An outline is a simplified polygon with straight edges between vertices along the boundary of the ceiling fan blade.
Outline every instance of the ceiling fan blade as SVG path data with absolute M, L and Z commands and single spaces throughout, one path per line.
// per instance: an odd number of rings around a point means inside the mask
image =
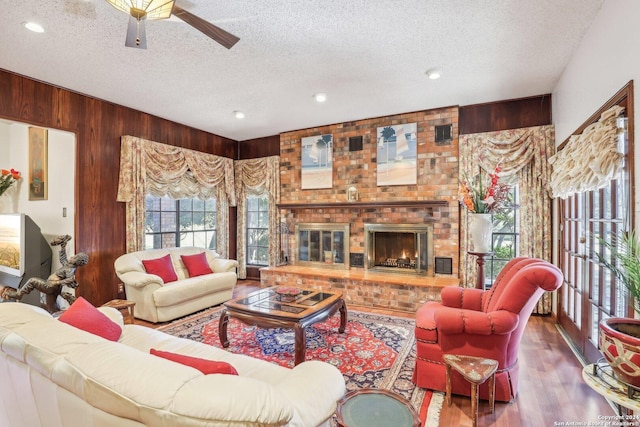
M 134 48 L 145 49 L 147 48 L 146 40 L 145 23 L 144 19 L 139 20 L 131 16 L 129 20 L 125 46 Z
M 220 28 L 185 10 L 174 4 L 172 14 L 179 18 L 196 29 L 200 31 L 212 39 L 228 49 L 234 46 L 240 39 L 234 35 L 225 31 Z

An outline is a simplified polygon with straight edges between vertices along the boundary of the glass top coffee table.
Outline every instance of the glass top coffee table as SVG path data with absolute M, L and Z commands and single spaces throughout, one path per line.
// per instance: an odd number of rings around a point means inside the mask
M 295 357 L 294 362 L 296 366 L 305 360 L 306 342 L 305 328 L 315 323 L 325 320 L 338 311 L 340 312 L 340 323 L 338 331 L 342 334 L 345 330 L 347 319 L 347 308 L 341 293 L 328 292 L 317 290 L 300 289 L 300 293 L 296 296 L 288 297 L 276 293 L 277 287 L 258 290 L 243 297 L 236 298 L 226 302 L 220 316 L 219 325 L 219 336 L 222 346 L 226 348 L 230 345 L 227 333 L 228 322 L 230 317 L 238 320 L 248 325 L 253 325 L 263 328 L 288 328 L 294 330 L 295 338 Z

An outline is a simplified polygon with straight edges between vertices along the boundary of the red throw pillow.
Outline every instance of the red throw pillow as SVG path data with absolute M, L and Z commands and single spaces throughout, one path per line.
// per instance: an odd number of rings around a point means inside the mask
M 200 371 L 204 374 L 219 374 L 238 375 L 238 373 L 234 367 L 228 363 L 221 361 L 217 361 L 198 358 L 175 353 L 157 350 L 152 348 L 150 350 L 150 354 L 170 360 L 196 369 Z
M 141 260 L 147 273 L 156 275 L 160 277 L 163 281 L 165 283 L 176 281 L 178 280 L 178 278 L 173 267 L 170 255 L 168 254 L 165 256 L 160 258 L 148 260 Z
M 75 327 L 112 341 L 117 341 L 121 335 L 122 331 L 121 327 L 110 319 L 104 314 L 82 297 L 78 297 L 74 303 L 59 317 L 59 321 L 63 322 Z
M 189 277 L 194 277 L 202 275 L 209 274 L 213 273 L 213 272 L 208 263 L 206 256 L 204 252 L 198 254 L 192 255 L 181 255 L 181 258 L 189 274 Z

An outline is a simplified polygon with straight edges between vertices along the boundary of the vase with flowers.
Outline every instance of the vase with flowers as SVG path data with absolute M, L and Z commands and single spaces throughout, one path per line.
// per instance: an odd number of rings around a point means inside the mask
M 469 229 L 473 252 L 486 253 L 491 251 L 492 244 L 491 240 L 493 231 L 492 214 L 497 213 L 511 206 L 510 194 L 511 188 L 508 184 L 501 182 L 499 174 L 501 170 L 499 163 L 492 172 L 487 173 L 480 167 L 479 174 L 470 179 L 466 176 L 460 187 L 460 203 L 468 210 L 470 217 Z
M 12 168 L 11 170 L 3 169 L 1 170 L 0 181 L 0 197 L 16 182 L 21 178 L 20 172 Z

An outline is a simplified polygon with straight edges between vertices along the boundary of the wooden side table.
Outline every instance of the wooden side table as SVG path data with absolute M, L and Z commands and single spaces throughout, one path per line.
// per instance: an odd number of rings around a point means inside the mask
M 408 401 L 398 394 L 386 390 L 370 388 L 364 388 L 349 392 L 338 402 L 336 415 L 338 427 L 421 427 L 421 422 L 414 408 Z
M 126 311 L 123 316 L 124 323 L 134 324 L 134 307 L 136 303 L 134 301 L 119 299 L 114 299 L 102 305 L 104 307 L 112 307 L 117 309 L 121 311 Z
M 495 373 L 498 366 L 498 362 L 492 359 L 461 355 L 445 354 L 443 357 L 446 367 L 446 397 L 447 405 L 451 406 L 451 368 L 460 373 L 464 379 L 471 383 L 471 399 L 473 427 L 477 427 L 478 409 L 478 387 L 489 378 L 489 396 L 490 412 L 494 414 L 495 404 Z

